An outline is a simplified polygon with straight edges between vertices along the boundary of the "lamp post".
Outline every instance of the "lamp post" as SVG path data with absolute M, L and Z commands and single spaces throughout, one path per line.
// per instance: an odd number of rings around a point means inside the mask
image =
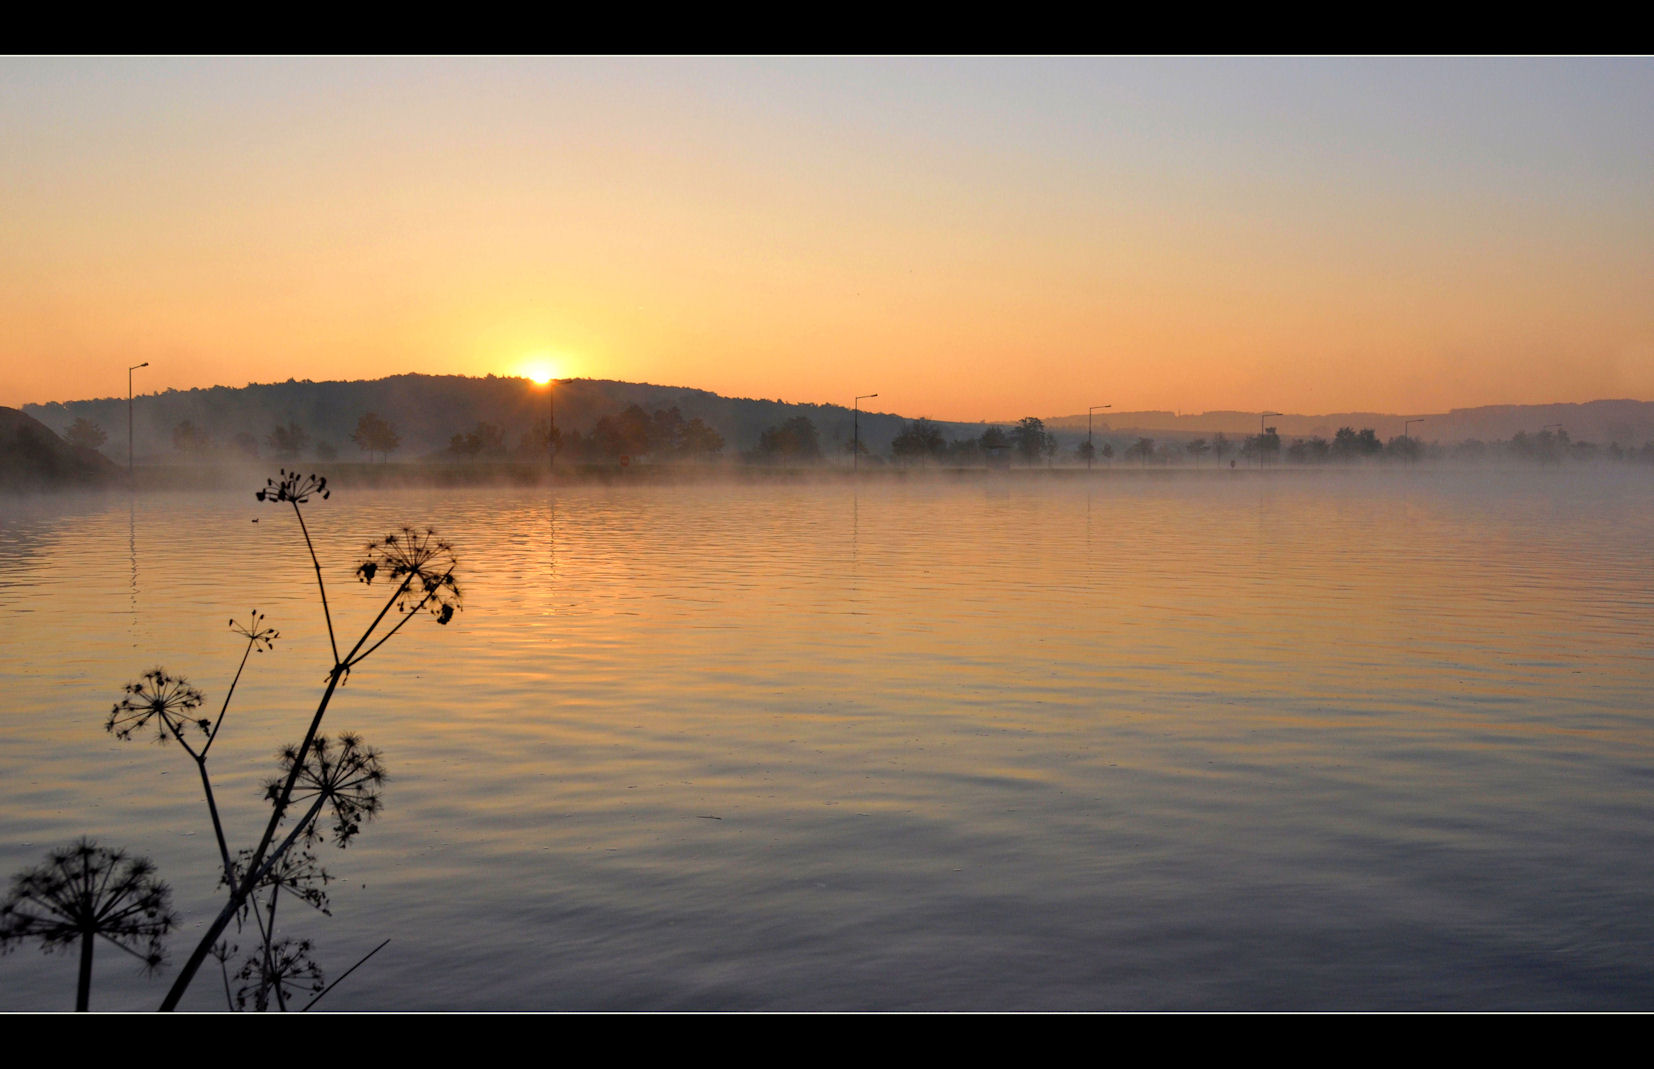
M 555 428 L 555 388 L 557 379 L 548 379 L 546 385 L 548 404 L 548 471 L 554 472 L 556 447 Z
M 1415 418 L 1411 419 L 1404 419 L 1404 426 L 1403 439 L 1411 445 L 1409 429 L 1412 424 L 1417 423 L 1424 422 L 1424 418 Z M 1407 450 L 1407 456 L 1408 462 L 1417 459 L 1410 448 Z
M 129 367 L 129 396 L 128 413 L 129 435 L 128 465 L 129 469 L 129 486 L 133 481 L 134 468 L 133 457 L 134 453 L 133 412 L 133 382 L 132 371 L 149 366 L 148 361 Z
M 859 400 L 864 399 L 878 398 L 878 393 L 856 396 L 853 402 L 853 472 L 859 472 Z
M 1091 406 L 1088 410 L 1087 464 L 1088 471 L 1092 468 L 1094 453 L 1092 426 L 1092 415 L 1096 410 L 1111 408 L 1109 404 Z
M 1258 460 L 1260 471 L 1263 465 L 1263 440 L 1265 432 L 1264 420 L 1269 417 L 1282 415 L 1284 413 L 1276 412 L 1264 412 L 1260 414 L 1260 431 L 1258 447 Z

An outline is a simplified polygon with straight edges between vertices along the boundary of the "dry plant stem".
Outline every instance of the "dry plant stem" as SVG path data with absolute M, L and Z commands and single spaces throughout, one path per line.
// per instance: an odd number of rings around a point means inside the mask
M 250 637 L 238 667 L 229 687 L 217 718 L 208 734 L 206 742 L 198 753 L 172 721 L 162 720 L 176 740 L 197 765 L 222 862 L 227 885 L 233 895 L 237 887 L 235 873 L 214 792 L 206 766 L 206 760 L 251 653 L 257 640 Z
M 261 932 L 265 977 L 275 976 L 274 962 L 271 953 L 273 942 L 277 900 L 280 888 L 277 884 L 272 887 L 268 910 L 268 921 L 259 913 L 256 896 L 252 897 L 254 917 Z M 281 984 L 278 977 L 274 987 L 278 1008 L 284 1013 L 287 1008 Z
M 167 723 L 175 738 L 193 759 L 197 765 L 221 857 L 227 884 L 233 895 L 237 888 L 234 869 L 209 775 L 206 766 L 207 757 L 256 641 L 250 638 L 236 673 L 227 692 L 219 714 L 202 749 L 197 753 L 174 725 Z
M 94 935 L 90 930 L 82 934 L 80 951 L 79 974 L 77 986 L 76 1012 L 85 1012 L 89 1010 L 89 998 L 93 958 L 93 945 Z
M 391 941 L 388 937 L 370 951 L 332 982 L 315 995 L 306 1005 L 301 1008 L 300 1012 L 308 1011 L 312 1007 L 336 986 L 363 964 L 387 945 Z
M 239 888 L 233 884 L 229 900 L 182 968 L 159 1008 L 163 1011 L 174 1010 L 202 962 L 251 891 L 280 858 L 319 811 L 326 797 L 318 797 L 307 816 L 297 824 L 284 842 L 272 852 L 269 848 L 291 798 L 296 783 L 334 693 L 350 670 L 422 609 L 436 591 L 428 590 L 415 607 L 404 614 L 393 628 L 365 651 L 361 651 L 385 617 L 406 592 L 413 575 L 404 578 L 344 659 L 337 658 L 328 676 L 327 684 L 292 767 L 274 805 L 272 814 Z M 333 632 L 323 587 L 322 599 L 332 642 Z M 302 514 L 295 503 L 294 508 L 302 523 Z M 321 573 L 318 565 L 318 582 L 321 586 Z M 307 546 L 312 545 L 306 531 Z
M 299 523 L 315 569 L 325 619 L 329 633 L 330 644 L 336 664 L 339 662 L 338 649 L 321 569 L 310 537 L 297 501 L 292 501 L 292 506 Z
M 235 1007 L 230 987 L 227 969 L 227 960 L 220 957 L 221 974 L 227 1009 L 231 1012 L 235 1012 Z

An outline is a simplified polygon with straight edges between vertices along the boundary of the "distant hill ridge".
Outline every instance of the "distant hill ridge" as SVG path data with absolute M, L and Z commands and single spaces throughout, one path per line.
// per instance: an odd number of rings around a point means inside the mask
M 138 460 L 173 458 L 175 429 L 184 421 L 221 451 L 239 434 L 253 434 L 262 449 L 275 426 L 297 423 L 314 445 L 330 445 L 343 457 L 363 457 L 351 437 L 362 414 L 373 412 L 393 424 L 402 440 L 395 457 L 405 459 L 442 452 L 454 435 L 467 433 L 484 421 L 497 426 L 511 445 L 547 417 L 546 390 L 520 378 L 404 374 L 375 380 L 303 381 L 166 391 L 137 397 L 132 408 Z M 1372 428 L 1384 439 L 1401 434 L 1403 419 L 1423 419 L 1411 432 L 1420 439 L 1453 444 L 1472 437 L 1492 442 L 1559 423 L 1572 439 L 1631 446 L 1654 440 L 1654 402 L 1603 400 L 1577 404 L 1503 405 L 1403 414 L 1360 412 L 1268 417 L 1284 438 L 1334 435 L 1339 427 Z M 597 420 L 636 404 L 649 412 L 677 407 L 685 420 L 700 418 L 727 438 L 729 454 L 753 450 L 763 431 L 801 414 L 815 421 L 824 449 L 835 450 L 851 439 L 853 414 L 849 406 L 726 397 L 703 389 L 595 379 L 570 379 L 556 383 L 556 422 L 560 431 L 588 433 Z M 1182 414 L 1166 411 L 1106 411 L 1095 414 L 1098 435 L 1147 435 L 1173 440 L 1223 432 L 1233 437 L 1258 433 L 1259 414 L 1235 411 Z M 84 417 L 118 439 L 128 417 L 125 397 L 25 405 L 25 412 L 60 432 Z M 862 411 L 859 431 L 868 450 L 884 453 L 910 416 Z M 1085 434 L 1086 416 L 1042 417 L 1068 443 Z M 948 437 L 977 436 L 985 424 L 936 421 Z
M 454 435 L 469 432 L 483 421 L 497 426 L 509 445 L 548 417 L 546 389 L 521 378 L 407 374 L 372 380 L 314 382 L 309 380 L 168 391 L 136 397 L 133 404 L 135 451 L 140 461 L 175 456 L 173 434 L 186 421 L 219 449 L 229 447 L 238 433 L 252 433 L 263 448 L 274 427 L 297 422 L 314 444 L 329 443 L 344 457 L 364 457 L 351 438 L 361 416 L 372 411 L 393 425 L 402 441 L 394 457 L 406 459 L 444 451 Z M 727 453 L 755 449 L 762 431 L 801 414 L 813 419 L 824 448 L 834 448 L 852 438 L 854 415 L 849 406 L 726 397 L 701 389 L 594 379 L 568 379 L 556 383 L 555 420 L 561 433 L 589 433 L 596 421 L 636 404 L 649 412 L 677 407 L 685 420 L 701 418 L 727 439 Z M 24 409 L 47 425 L 66 428 L 82 417 L 111 433 L 125 430 L 128 409 L 125 397 L 26 405 Z M 860 418 L 861 439 L 873 450 L 885 448 L 906 422 L 900 415 L 862 411 Z
M 1560 425 L 1572 439 L 1631 446 L 1654 440 L 1654 402 L 1621 399 L 1535 405 L 1495 405 L 1452 409 L 1446 412 L 1416 412 L 1406 413 L 1350 412 L 1310 415 L 1290 413 L 1266 418 L 1284 438 L 1320 436 L 1331 438 L 1340 427 L 1373 428 L 1384 440 L 1402 433 L 1404 420 L 1421 420 L 1409 430 L 1416 438 L 1449 444 L 1471 439 L 1490 441 L 1509 439 L 1519 432 L 1533 434 L 1545 427 Z M 1218 411 L 1188 414 L 1165 411 L 1108 411 L 1095 414 L 1095 427 L 1109 426 L 1111 431 L 1184 436 L 1222 432 L 1232 436 L 1258 433 L 1260 416 L 1258 412 Z M 1046 419 L 1048 426 L 1084 432 L 1087 418 L 1083 414 Z

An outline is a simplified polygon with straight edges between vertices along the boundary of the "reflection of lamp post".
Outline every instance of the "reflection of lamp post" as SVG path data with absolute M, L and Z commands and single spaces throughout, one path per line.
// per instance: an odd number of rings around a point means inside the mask
M 1088 410 L 1087 464 L 1087 469 L 1091 470 L 1094 454 L 1092 431 L 1092 414 L 1099 409 L 1108 409 L 1112 405 L 1106 404 L 1091 406 Z
M 1269 417 L 1282 415 L 1284 413 L 1276 412 L 1264 412 L 1260 414 L 1260 432 L 1258 446 L 1258 460 L 1260 471 L 1263 465 L 1263 454 L 1264 452 L 1263 441 L 1265 434 L 1264 420 Z
M 129 434 L 129 485 L 133 478 L 133 397 L 132 372 L 137 369 L 149 366 L 148 361 L 129 367 L 129 399 L 128 412 Z
M 853 471 L 859 471 L 859 400 L 864 399 L 878 398 L 878 393 L 857 396 L 853 402 Z

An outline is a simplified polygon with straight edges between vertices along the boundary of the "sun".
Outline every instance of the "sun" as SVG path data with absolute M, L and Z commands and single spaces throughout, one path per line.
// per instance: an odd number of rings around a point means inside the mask
M 537 385 L 544 386 L 559 377 L 558 373 L 559 369 L 551 356 L 543 352 L 524 359 L 519 366 L 521 374 Z

